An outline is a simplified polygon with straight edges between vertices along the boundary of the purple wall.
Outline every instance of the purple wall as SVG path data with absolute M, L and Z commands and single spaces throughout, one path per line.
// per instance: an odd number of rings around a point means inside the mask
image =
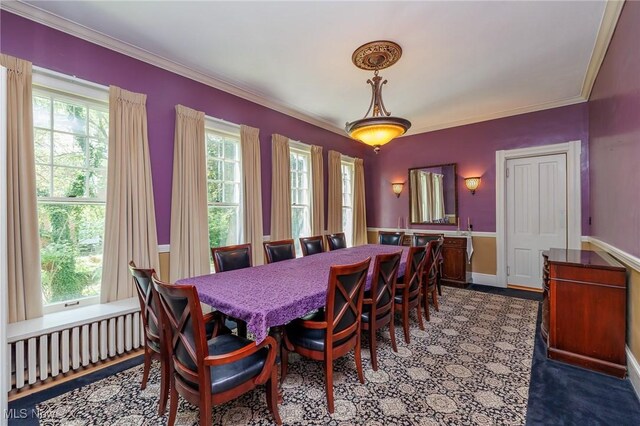
M 0 10 L 0 52 L 31 61 L 35 65 L 104 85 L 116 85 L 128 90 L 147 94 L 148 126 L 159 244 L 169 244 L 172 166 L 175 119 L 175 104 L 181 104 L 202 111 L 210 116 L 236 123 L 249 125 L 260 129 L 262 169 L 263 221 L 265 235 L 270 231 L 271 171 L 271 134 L 279 133 L 293 139 L 324 147 L 325 165 L 325 193 L 326 197 L 327 150 L 334 149 L 347 155 L 365 158 L 365 171 L 368 166 L 369 150 L 365 145 L 205 85 L 42 25 Z
M 474 231 L 485 231 L 492 232 L 496 230 L 495 197 L 495 151 L 500 150 L 559 143 L 578 140 L 582 141 L 582 154 L 581 158 L 583 235 L 589 235 L 588 215 L 589 207 L 588 134 L 588 106 L 584 103 L 570 106 L 520 115 L 401 138 L 383 147 L 379 154 L 370 161 L 367 173 L 367 224 L 373 227 L 397 227 L 399 215 L 403 223 L 407 223 L 409 190 L 406 184 L 400 197 L 396 198 L 391 189 L 391 182 L 408 180 L 407 169 L 445 163 L 457 163 L 458 205 L 461 228 L 466 228 L 467 216 L 471 219 Z M 483 180 L 473 197 L 464 185 L 464 177 L 481 176 Z M 412 225 L 412 227 L 422 229 L 455 229 L 455 226 L 430 226 Z
M 640 180 L 640 58 L 638 47 L 640 36 L 640 2 L 626 2 L 620 17 L 613 37 L 595 83 L 589 102 L 590 128 L 590 180 L 592 188 L 591 213 L 593 218 L 592 235 L 610 244 L 635 256 L 640 256 L 640 199 L 638 187 Z

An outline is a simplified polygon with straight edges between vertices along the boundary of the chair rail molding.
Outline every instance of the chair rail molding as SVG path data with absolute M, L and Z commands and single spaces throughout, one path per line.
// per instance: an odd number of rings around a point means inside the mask
M 509 159 L 532 157 L 556 154 L 566 154 L 567 178 L 567 246 L 571 249 L 580 249 L 582 237 L 581 232 L 582 215 L 581 204 L 581 171 L 580 167 L 581 141 L 577 140 L 564 143 L 515 149 L 496 151 L 496 252 L 497 274 L 496 285 L 502 287 L 507 287 L 507 256 L 506 201 L 506 164 Z

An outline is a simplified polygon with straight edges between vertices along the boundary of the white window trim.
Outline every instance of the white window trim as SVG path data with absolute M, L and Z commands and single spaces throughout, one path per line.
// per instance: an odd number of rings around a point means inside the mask
M 289 139 L 289 150 L 295 153 L 301 154 L 308 155 L 309 159 L 308 175 L 308 179 L 309 215 L 309 224 L 311 228 L 313 209 L 313 173 L 313 163 L 311 159 L 311 145 L 298 141 Z M 296 257 L 302 257 L 302 253 L 301 250 L 296 250 Z M 293 239 L 297 242 L 299 240 L 296 238 Z M 291 191 L 291 181 L 289 190 Z M 292 172 L 290 167 L 289 174 Z M 292 208 L 293 204 L 289 207 Z
M 69 98 L 78 97 L 84 98 L 101 103 L 106 103 L 108 108 L 109 96 L 109 88 L 105 86 L 75 77 L 38 67 L 33 67 L 33 71 L 32 86 L 34 95 L 38 93 L 38 87 L 53 90 L 57 92 L 61 92 L 61 97 Z M 62 302 L 58 302 L 43 306 L 43 314 L 50 314 L 63 311 L 76 309 L 82 307 L 100 303 L 100 295 L 70 300 Z M 64 201 L 65 203 L 74 201 L 73 199 L 49 197 L 44 197 L 41 201 L 48 202 Z M 87 198 L 85 204 L 97 203 L 101 204 L 104 202 Z M 106 198 L 104 203 L 106 207 Z
M 205 134 L 208 131 L 225 135 L 238 139 L 239 167 L 240 182 L 239 187 L 240 195 L 239 193 L 238 214 L 240 223 L 239 228 L 238 245 L 245 241 L 244 218 L 244 196 L 243 161 L 240 125 L 221 119 L 205 115 Z M 215 205 L 222 206 L 234 206 L 237 204 L 225 203 L 215 203 Z M 209 207 L 208 192 L 207 194 L 207 210 Z M 210 226 L 208 222 L 206 226 Z
M 8 289 L 7 238 L 7 185 L 0 185 L 0 312 L 8 312 Z M 10 377 L 8 364 L 7 325 L 8 315 L 4 314 L 0 316 L 0 375 L 3 379 L 0 384 L 0 413 L 6 413 L 8 406 L 8 394 L 10 387 L 5 377 Z M 6 94 L 7 72 L 6 68 L 0 66 L 0 176 L 6 176 L 7 168 L 6 162 L 7 126 L 6 128 L 7 101 Z M 5 426 L 8 422 L 7 416 L 0 415 L 0 426 Z

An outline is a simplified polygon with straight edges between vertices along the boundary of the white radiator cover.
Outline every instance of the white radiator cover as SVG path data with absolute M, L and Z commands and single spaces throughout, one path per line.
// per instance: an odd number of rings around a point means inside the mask
M 7 388 L 11 391 L 19 390 L 58 376 L 63 375 L 138 349 L 144 345 L 144 331 L 139 311 L 79 324 L 34 336 L 33 333 L 23 339 L 16 339 L 7 344 L 9 372 Z

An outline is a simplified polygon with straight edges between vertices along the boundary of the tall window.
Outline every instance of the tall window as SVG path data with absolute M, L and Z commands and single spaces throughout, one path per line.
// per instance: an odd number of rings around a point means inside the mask
M 341 164 L 342 178 L 342 209 L 343 231 L 345 235 L 348 246 L 353 246 L 353 189 L 354 165 L 353 161 L 342 160 Z
M 206 139 L 207 163 L 208 217 L 210 246 L 216 247 L 239 244 L 242 239 L 242 222 L 241 163 L 240 140 L 239 133 L 228 133 L 208 126 L 205 131 Z
M 105 219 L 107 164 L 109 117 L 107 104 L 67 93 L 34 87 L 33 94 L 33 109 L 38 217 L 41 249 L 42 288 L 45 312 L 49 312 L 83 304 L 98 302 L 100 290 Z
M 296 253 L 300 256 L 302 252 L 299 242 L 299 238 L 311 235 L 311 181 L 310 177 L 311 163 L 310 149 L 290 147 L 291 188 L 292 228 L 292 237 L 295 243 Z

